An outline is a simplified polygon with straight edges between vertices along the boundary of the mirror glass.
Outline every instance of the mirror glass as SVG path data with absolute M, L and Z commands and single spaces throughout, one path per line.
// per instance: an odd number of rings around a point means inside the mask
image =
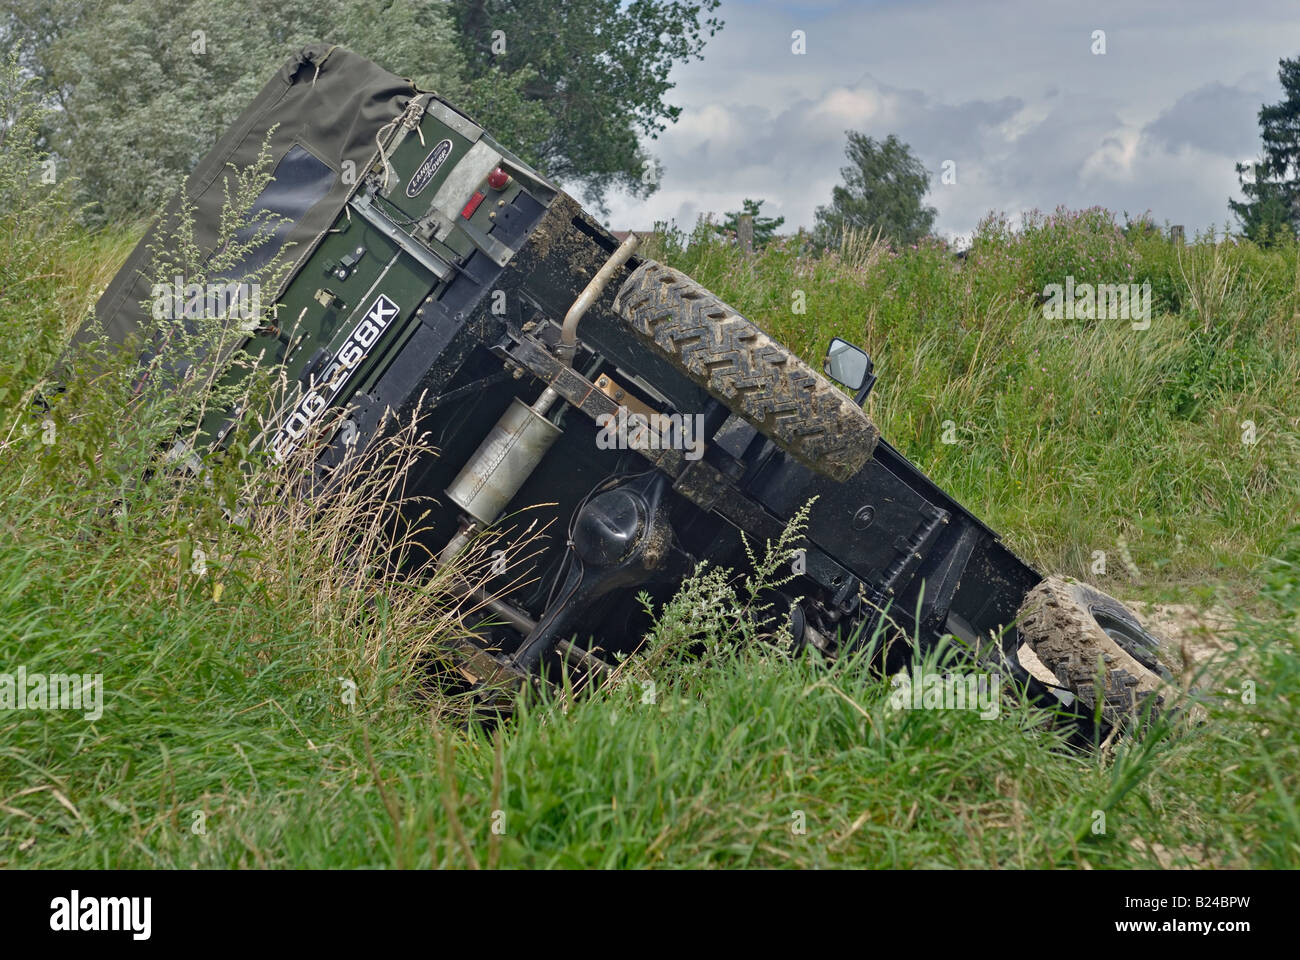
M 833 379 L 847 387 L 854 390 L 861 388 L 869 369 L 868 355 L 858 347 L 840 338 L 834 338 L 828 348 L 824 362 L 824 372 Z

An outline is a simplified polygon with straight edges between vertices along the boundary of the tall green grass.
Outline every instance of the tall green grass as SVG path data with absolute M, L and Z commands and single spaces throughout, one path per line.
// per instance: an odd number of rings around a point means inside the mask
M 1122 228 L 1103 210 L 1032 217 L 1016 232 L 996 217 L 983 222 L 964 260 L 934 241 L 898 252 L 860 237 L 839 254 L 810 261 L 795 238 L 774 243 L 748 259 L 706 230 L 660 234 L 653 254 L 686 271 L 812 362 L 818 362 L 831 336 L 843 336 L 870 350 L 880 376 L 868 408 L 888 439 L 1041 567 L 1139 593 L 1166 583 L 1246 578 L 1273 552 L 1300 502 L 1300 264 L 1294 244 L 1267 251 L 1234 239 L 1202 237 L 1186 247 L 1172 245 L 1145 222 Z M 1135 330 L 1127 320 L 1049 319 L 1040 302 L 1045 285 L 1064 282 L 1070 274 L 1080 283 L 1151 283 L 1154 310 L 1149 329 Z M 1140 574 L 1136 579 L 1118 557 L 1123 540 Z M 1095 550 L 1107 553 L 1106 573 L 1093 570 Z M 1254 423 L 1254 444 L 1243 443 L 1246 420 Z
M 214 463 L 209 486 L 129 472 L 155 449 L 154 423 L 121 417 L 130 393 L 125 360 L 60 396 L 51 442 L 33 401 L 66 338 L 127 252 L 138 229 L 87 235 L 73 227 L 54 190 L 35 189 L 36 141 L 7 136 L 0 151 L 0 235 L 7 247 L 0 321 L 12 335 L 0 389 L 0 671 L 102 673 L 106 700 L 97 720 L 73 711 L 0 710 L 0 867 L 582 866 L 645 867 L 1300 865 L 1300 736 L 1295 721 L 1300 540 L 1282 521 L 1295 516 L 1295 254 L 1205 239 L 1179 251 L 1141 229 L 1111 236 L 1106 216 L 1035 222 L 1018 234 L 987 223 L 964 266 L 935 244 L 895 253 L 860 239 L 828 260 L 805 260 L 787 243 L 749 259 L 720 244 L 666 233 L 656 241 L 667 256 L 813 359 L 833 333 L 868 344 L 883 372 L 871 409 L 891 439 L 1038 562 L 1070 573 L 1126 535 L 1146 585 L 1220 578 L 1260 593 L 1236 630 L 1242 650 L 1231 664 L 1202 679 L 1212 722 L 1084 753 L 1067 747 L 1047 716 L 1008 697 L 991 721 L 968 711 L 893 710 L 890 683 L 854 659 L 831 663 L 787 652 L 714 614 L 745 605 L 747 571 L 702 571 L 660 615 L 647 655 L 622 666 L 619 685 L 529 699 L 507 724 L 480 724 L 423 682 L 433 642 L 458 630 L 445 582 L 402 584 L 350 559 L 383 536 L 376 511 L 359 525 L 357 501 L 278 506 L 238 465 Z M 1160 312 L 1148 332 L 1044 320 L 1033 299 L 1079 248 L 1158 281 Z M 357 496 L 384 499 L 420 438 L 407 437 Z M 1238 423 L 1258 422 L 1260 444 L 1240 445 Z M 959 444 L 942 444 L 943 420 L 953 420 Z M 805 291 L 807 313 L 790 312 L 795 290 Z
M 0 662 L 39 671 L 103 672 L 107 696 L 102 718 L 91 723 L 74 713 L 12 713 L 0 719 L 0 858 L 6 866 L 82 867 L 300 866 L 1018 866 L 1300 865 L 1300 827 L 1295 820 L 1300 744 L 1292 708 L 1298 664 L 1295 633 L 1296 568 L 1279 567 L 1277 598 L 1289 595 L 1290 612 L 1248 630 L 1258 661 L 1216 681 L 1212 723 L 1187 733 L 1123 742 L 1101 756 L 1068 748 L 1043 713 L 1006 700 L 994 721 L 967 711 L 897 711 L 889 706 L 890 684 L 853 659 L 831 664 L 756 644 L 715 650 L 708 662 L 683 670 L 671 657 L 628 666 L 624 684 L 583 696 L 533 701 L 500 728 L 465 722 L 445 704 L 427 702 L 410 681 L 411 645 L 439 625 L 401 615 L 402 595 L 344 619 L 345 606 L 321 600 L 321 575 L 301 558 L 278 578 L 210 568 L 208 578 L 186 578 L 182 561 L 159 550 L 145 518 L 132 539 L 118 534 L 77 542 L 67 527 L 32 533 L 44 503 L 14 517 L 22 541 L 0 554 Z M 287 542 L 250 571 L 278 569 L 303 548 Z M 1251 706 L 1234 696 L 1245 677 L 1258 685 Z M 680 611 L 664 618 L 671 631 L 684 620 Z M 228 585 L 219 599 L 211 591 L 215 576 Z

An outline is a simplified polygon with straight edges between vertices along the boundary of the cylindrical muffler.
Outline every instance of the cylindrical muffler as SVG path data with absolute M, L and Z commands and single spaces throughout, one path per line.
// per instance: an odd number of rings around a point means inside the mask
M 526 481 L 563 431 L 516 397 L 447 490 L 448 497 L 472 517 L 486 526 L 494 522 Z

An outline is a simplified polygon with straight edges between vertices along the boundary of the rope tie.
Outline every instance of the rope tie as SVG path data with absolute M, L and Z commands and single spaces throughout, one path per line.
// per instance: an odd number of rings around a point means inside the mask
M 376 145 L 383 168 L 383 179 L 380 190 L 387 190 L 390 171 L 393 170 L 383 143 L 386 136 L 399 125 L 409 130 L 415 130 L 420 138 L 422 146 L 425 142 L 419 126 L 419 121 L 423 113 L 422 104 L 419 99 L 415 98 L 410 101 L 401 115 L 383 126 L 376 134 Z
M 321 67 L 325 61 L 334 50 L 337 49 L 337 45 L 332 45 L 321 59 L 315 63 L 315 69 L 311 85 L 314 87 Z

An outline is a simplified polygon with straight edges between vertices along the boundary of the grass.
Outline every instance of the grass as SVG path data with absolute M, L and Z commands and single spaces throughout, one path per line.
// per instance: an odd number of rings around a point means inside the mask
M 703 233 L 661 237 L 656 251 L 815 363 L 836 334 L 867 347 L 880 375 L 868 408 L 886 437 L 946 489 L 975 511 L 1033 564 L 1136 595 L 1159 593 L 1162 584 L 1210 580 L 1242 583 L 1274 552 L 1300 504 L 1300 263 L 1295 245 L 1264 252 L 1247 243 L 1206 237 L 1180 249 L 1140 226 L 1125 231 L 1097 210 L 1036 219 L 1014 234 L 996 219 L 984 222 L 964 262 L 936 242 L 896 253 L 860 240 L 842 255 L 814 260 L 801 256 L 797 240 L 774 243 L 749 260 Z M 1046 283 L 1063 283 L 1068 274 L 1080 282 L 1150 283 L 1154 291 L 1150 329 L 1134 330 L 1128 320 L 1049 319 L 1037 301 Z M 1118 558 L 1122 539 L 1140 574 L 1135 580 Z M 1254 444 L 1243 443 L 1245 421 L 1254 422 Z M 1096 550 L 1107 554 L 1105 573 L 1094 569 Z
M 100 541 L 77 555 L 53 553 L 60 530 L 4 553 L 0 597 L 4 663 L 25 663 L 29 672 L 102 671 L 107 694 L 103 717 L 90 724 L 74 713 L 14 712 L 0 722 L 0 859 L 8 866 L 74 867 L 565 866 L 1153 866 L 1165 861 L 1262 866 L 1296 865 L 1295 777 L 1300 755 L 1290 706 L 1297 671 L 1294 647 L 1257 673 L 1261 705 L 1248 711 L 1224 701 L 1214 724 L 1185 735 L 1125 744 L 1104 757 L 1068 750 L 1040 713 L 1007 703 L 995 722 L 966 711 L 891 710 L 888 684 L 857 663 L 784 659 L 754 646 L 733 648 L 684 679 L 661 663 L 650 677 L 565 704 L 536 703 L 499 730 L 463 723 L 416 700 L 400 654 L 381 656 L 393 618 L 387 609 L 343 624 L 354 644 L 330 642 L 323 618 L 312 613 L 321 576 L 261 584 L 223 572 L 229 585 L 218 603 L 206 582 L 184 583 L 177 561 L 147 544 Z M 342 677 L 356 680 L 355 704 L 347 704 Z M 1106 833 L 1091 832 L 1101 812 Z
M 467 724 L 455 701 L 428 696 L 421 673 L 431 641 L 452 630 L 444 582 L 415 587 L 343 561 L 352 545 L 382 536 L 378 521 L 347 525 L 356 503 L 327 503 L 317 512 L 259 506 L 262 476 L 214 463 L 211 487 L 138 479 L 166 407 L 123 420 L 130 393 L 120 365 L 71 387 L 56 405 L 51 444 L 29 404 L 71 328 L 129 250 L 138 228 L 87 235 L 56 198 L 0 178 L 0 237 L 8 246 L 0 320 L 13 336 L 0 387 L 0 672 L 103 674 L 103 715 L 90 721 L 75 711 L 0 710 L 0 867 L 813 867 L 1122 867 L 1179 865 L 1300 866 L 1300 734 L 1295 719 L 1300 536 L 1294 529 L 1297 484 L 1296 253 L 1204 238 L 1179 251 L 1141 228 L 1120 231 L 1098 212 L 1040 218 L 1017 233 L 990 219 L 963 266 L 935 244 L 895 253 L 860 239 L 840 254 L 812 261 L 785 241 L 756 257 L 668 232 L 655 239 L 661 252 L 812 359 L 834 333 L 869 345 L 883 374 L 870 408 L 888 437 L 1042 567 L 1086 576 L 1114 592 L 1161 594 L 1191 580 L 1237 604 L 1239 653 L 1216 675 L 1203 678 L 1212 722 L 1192 729 L 1164 729 L 1097 754 L 1068 749 L 1044 716 L 1007 698 L 992 721 L 965 710 L 892 710 L 890 682 L 851 660 L 828 664 L 741 639 L 716 613 L 744 599 L 745 574 L 703 571 L 662 614 L 648 655 L 623 669 L 624 683 L 586 695 L 533 700 L 507 725 Z M 1034 293 L 1067 273 L 1104 279 L 1129 266 L 1157 291 L 1151 330 L 1045 319 Z M 22 170 L 39 154 L 9 137 L 0 170 Z M 1128 581 L 1115 544 L 1127 542 L 1141 579 Z M 252 505 L 244 523 L 228 523 L 220 502 Z M 1089 574 L 1095 549 L 1111 554 L 1107 574 Z M 1258 423 L 1258 444 L 1239 442 L 1243 419 Z M 400 463 L 375 472 L 378 484 L 400 479 Z M 790 312 L 799 290 L 807 312 Z M 959 442 L 942 442 L 948 420 Z

